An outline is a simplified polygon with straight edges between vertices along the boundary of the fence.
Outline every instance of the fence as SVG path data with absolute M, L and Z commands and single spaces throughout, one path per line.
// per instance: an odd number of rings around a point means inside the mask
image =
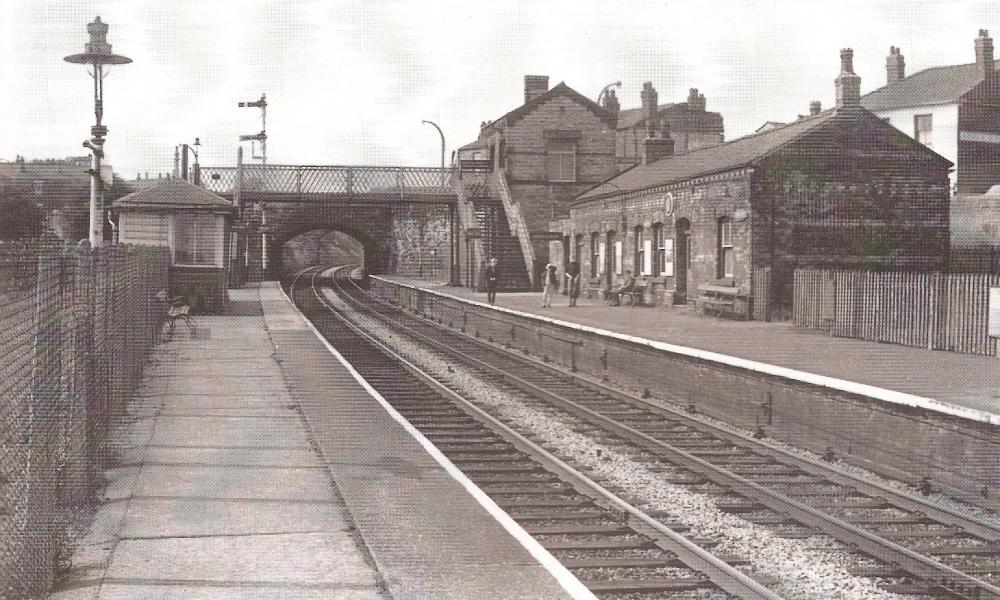
M 0 597 L 23 598 L 42 593 L 52 582 L 69 527 L 88 510 L 98 485 L 100 470 L 111 458 L 101 442 L 124 409 L 126 400 L 135 389 L 165 312 L 155 294 L 167 286 L 168 257 L 164 248 L 112 246 L 91 250 L 87 247 L 66 246 L 57 241 L 34 241 L 22 243 L 0 243 L 0 448 Z
M 1000 275 L 973 273 L 878 272 L 857 270 L 796 269 L 794 276 L 794 323 L 799 326 L 827 331 L 833 335 L 926 348 L 997 356 L 997 340 L 987 335 L 989 288 L 1000 285 Z

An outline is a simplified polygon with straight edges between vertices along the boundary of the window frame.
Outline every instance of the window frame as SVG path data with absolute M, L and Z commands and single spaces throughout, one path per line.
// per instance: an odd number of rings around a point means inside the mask
M 646 276 L 650 274 L 646 272 L 645 265 L 645 248 L 643 247 L 645 227 L 641 224 L 634 226 L 634 238 L 635 242 L 634 255 L 634 273 L 641 273 L 641 275 Z
M 727 217 L 723 217 L 718 220 L 718 261 L 717 272 L 719 278 L 730 277 L 735 277 L 735 258 L 734 225 L 733 220 Z
M 925 114 L 918 114 L 914 115 L 914 133 L 913 138 L 928 148 L 932 147 L 933 119 L 933 113 L 927 113 Z M 920 138 L 926 136 L 926 141 Z M 921 128 L 922 124 L 926 127 Z
M 224 257 L 223 256 L 224 248 L 223 244 L 218 244 L 219 239 L 224 240 L 224 226 L 222 215 L 211 213 L 175 213 L 170 220 L 170 233 L 171 265 L 175 267 L 213 269 L 223 268 Z M 195 262 L 183 262 L 178 259 L 181 239 L 178 234 L 182 229 L 186 235 L 190 232 L 194 233 L 185 239 L 195 240 L 195 248 L 192 252 L 183 248 L 184 252 L 193 255 Z M 211 263 L 205 262 L 198 262 L 198 246 L 199 238 L 204 240 L 206 233 L 213 247 Z M 200 220 L 211 223 L 209 232 L 201 232 L 195 231 L 196 223 Z M 182 218 L 194 218 L 193 223 L 182 223 Z
M 577 179 L 577 155 L 578 149 L 576 140 L 558 139 L 545 140 L 545 169 L 546 181 L 561 183 L 575 183 Z M 557 160 L 558 167 L 557 173 L 553 173 L 553 160 Z M 571 171 L 567 179 L 567 170 Z M 567 159 L 570 164 L 566 164 Z

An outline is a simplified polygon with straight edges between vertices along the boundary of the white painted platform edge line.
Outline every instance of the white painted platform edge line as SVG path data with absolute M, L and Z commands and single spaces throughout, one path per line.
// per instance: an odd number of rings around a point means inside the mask
M 509 533 L 525 548 L 574 600 L 597 600 L 596 596 L 588 589 L 560 562 L 529 534 L 459 469 L 431 442 L 372 387 L 353 367 L 321 334 L 310 321 L 302 315 L 308 327 L 333 356 L 346 368 L 351 375 L 383 408 L 394 420 L 398 422 L 451 477 L 455 480 Z M 301 314 L 286 293 L 282 290 L 285 299 L 300 316 Z
M 467 304 L 591 333 L 639 344 L 672 353 L 713 362 L 818 386 L 868 397 L 890 403 L 925 409 L 964 419 L 1000 426 L 1000 414 L 949 404 L 940 400 L 799 370 L 718 353 L 625 334 L 488 304 L 437 291 L 383 278 L 378 276 L 371 276 L 379 281 L 443 297 Z

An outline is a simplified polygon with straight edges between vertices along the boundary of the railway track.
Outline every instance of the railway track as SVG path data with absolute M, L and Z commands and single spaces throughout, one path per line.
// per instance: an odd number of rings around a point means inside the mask
M 668 461 L 679 470 L 678 482 L 695 487 L 709 485 L 724 500 L 717 505 L 752 522 L 777 527 L 801 527 L 807 532 L 820 532 L 879 562 L 879 566 L 861 570 L 858 574 L 895 580 L 885 588 L 899 593 L 976 600 L 1000 598 L 998 563 L 1000 529 L 993 524 L 929 502 L 923 497 L 868 480 L 819 460 L 809 459 L 748 435 L 736 433 L 693 415 L 631 396 L 438 324 L 373 297 L 339 277 L 333 284 L 356 308 L 377 317 L 389 327 L 459 361 L 487 377 L 513 387 L 587 424 L 591 434 L 602 439 L 613 438 Z
M 294 301 L 317 328 L 373 387 L 381 392 L 389 402 L 520 525 L 569 568 L 598 598 L 729 598 L 775 600 L 781 598 L 747 572 L 746 562 L 736 557 L 717 557 L 682 535 L 683 527 L 670 527 L 639 510 L 429 376 L 332 310 L 315 287 L 316 269 L 299 275 L 289 288 Z

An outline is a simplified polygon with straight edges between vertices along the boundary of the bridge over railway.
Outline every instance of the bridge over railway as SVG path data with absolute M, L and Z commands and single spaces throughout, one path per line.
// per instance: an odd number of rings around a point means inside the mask
M 202 167 L 198 179 L 204 188 L 232 201 L 240 213 L 230 254 L 233 280 L 237 283 L 273 279 L 280 274 L 281 248 L 290 240 L 301 234 L 318 229 L 336 230 L 350 235 L 364 246 L 366 267 L 373 272 L 447 275 L 452 284 L 460 281 L 460 218 L 457 212 L 461 190 L 460 175 L 456 169 L 379 166 L 345 166 L 244 164 L 238 159 L 236 167 Z

